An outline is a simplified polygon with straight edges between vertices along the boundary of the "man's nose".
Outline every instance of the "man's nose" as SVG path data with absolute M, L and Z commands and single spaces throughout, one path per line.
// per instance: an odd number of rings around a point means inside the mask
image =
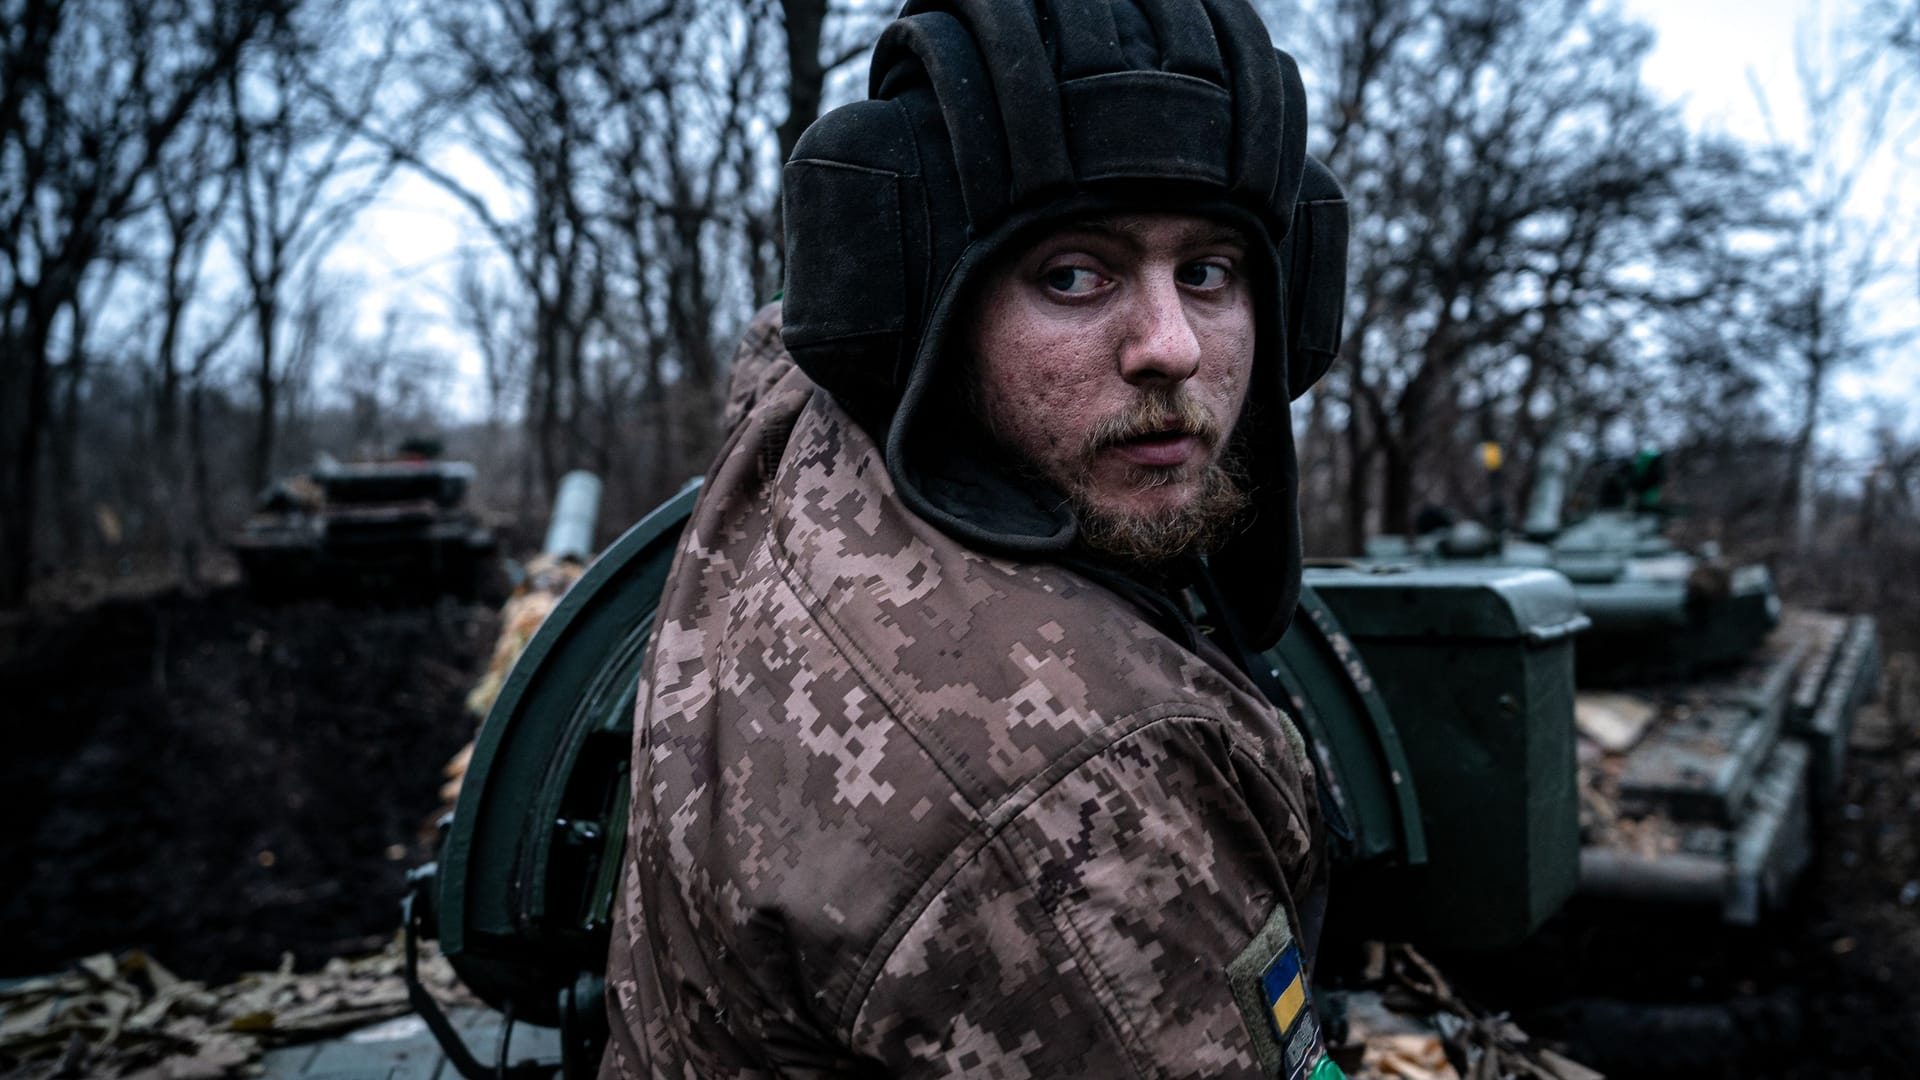
M 1201 361 L 1201 347 L 1191 316 L 1172 270 L 1143 275 L 1135 297 L 1129 339 L 1121 351 L 1119 372 L 1130 384 L 1162 380 L 1177 383 L 1196 375 Z

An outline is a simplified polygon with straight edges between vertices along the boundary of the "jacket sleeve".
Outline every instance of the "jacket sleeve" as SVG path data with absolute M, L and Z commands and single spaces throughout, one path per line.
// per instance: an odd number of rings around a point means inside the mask
M 986 841 L 955 864 L 924 908 L 908 914 L 853 1024 L 855 1050 L 880 1059 L 897 1076 L 1278 1076 L 1277 1037 L 1265 1029 L 1264 1004 L 1244 1009 L 1246 956 L 1258 967 L 1273 948 L 1273 932 L 1299 926 L 1294 893 L 1311 889 L 1318 872 L 1296 770 L 1277 770 L 1266 752 L 1233 744 L 1217 722 L 1177 718 L 1154 721 L 989 812 Z

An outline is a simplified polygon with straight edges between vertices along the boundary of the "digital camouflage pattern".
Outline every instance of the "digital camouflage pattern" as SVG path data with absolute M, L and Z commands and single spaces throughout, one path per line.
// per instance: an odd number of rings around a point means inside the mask
M 751 326 L 736 366 L 730 438 L 709 476 L 665 591 L 638 705 L 629 858 L 609 966 L 612 1036 L 603 1075 L 679 1077 L 842 1076 L 1000 1077 L 1261 1075 L 1252 1037 L 1235 1004 L 1226 969 L 1280 909 L 1311 939 L 1325 871 L 1314 845 L 1313 784 L 1297 734 L 1218 650 L 1190 653 L 1109 590 L 1059 566 L 1011 561 L 968 551 L 899 504 L 875 443 L 779 352 L 777 308 Z

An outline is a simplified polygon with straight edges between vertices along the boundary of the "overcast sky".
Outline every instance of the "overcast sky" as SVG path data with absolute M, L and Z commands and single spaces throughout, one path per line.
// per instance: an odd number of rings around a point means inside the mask
M 1814 60 L 1822 60 L 1821 43 L 1831 38 L 1831 25 L 1851 4 L 1806 0 L 1622 0 L 1625 11 L 1654 26 L 1660 37 L 1643 71 L 1651 86 L 1683 102 L 1692 125 L 1757 141 L 1769 138 L 1768 111 L 1779 137 L 1792 140 L 1802 137 L 1805 119 L 1799 100 L 1796 49 L 1811 48 Z M 1889 147 L 1875 158 L 1857 203 L 1857 212 L 1888 230 L 1905 264 L 1882 298 L 1881 327 L 1887 333 L 1920 326 L 1920 180 L 1912 147 Z M 1841 406 L 1897 405 L 1910 414 L 1920 382 L 1920 341 L 1865 370 L 1844 372 L 1834 380 Z M 1920 434 L 1920 418 L 1909 416 L 1904 427 L 1909 436 Z M 1890 192 L 1902 207 L 1891 214 L 1886 209 Z M 1761 93 L 1769 103 L 1765 112 L 1759 103 Z
M 1687 115 L 1696 123 L 1752 138 L 1765 133 L 1747 73 L 1752 70 L 1768 88 L 1778 85 L 1782 97 L 1789 96 L 1794 67 L 1794 40 L 1802 22 L 1813 17 L 1813 5 L 1803 0 L 1624 0 L 1623 7 L 1630 15 L 1655 27 L 1659 39 L 1643 71 L 1651 85 L 1687 102 Z

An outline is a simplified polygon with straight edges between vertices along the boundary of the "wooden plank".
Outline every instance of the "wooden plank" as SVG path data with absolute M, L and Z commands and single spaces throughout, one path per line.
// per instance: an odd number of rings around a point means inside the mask
M 314 1044 L 286 1047 L 268 1052 L 261 1062 L 264 1080 L 456 1080 L 457 1075 L 424 1023 L 417 1016 L 407 1015 L 366 1027 L 341 1037 Z M 501 1027 L 499 1015 L 487 1009 L 469 1007 L 450 1009 L 450 1019 L 476 1058 L 489 1067 L 495 1063 Z M 559 1055 L 558 1031 L 522 1024 L 515 1027 L 510 1049 L 514 1063 L 530 1059 L 557 1062 Z

